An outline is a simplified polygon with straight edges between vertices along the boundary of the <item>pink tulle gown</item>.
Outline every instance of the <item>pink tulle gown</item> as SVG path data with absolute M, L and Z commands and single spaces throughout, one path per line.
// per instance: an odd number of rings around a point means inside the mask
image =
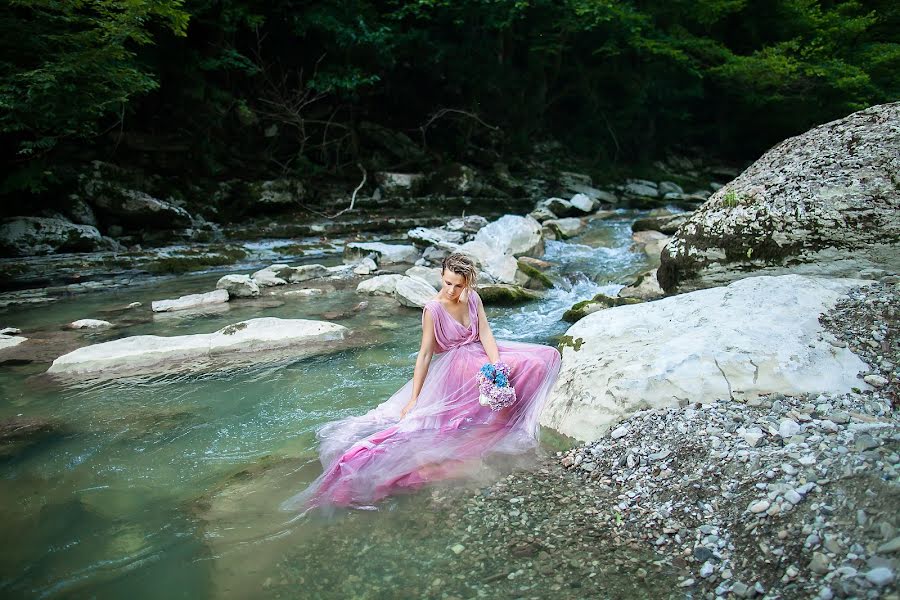
M 327 423 L 318 429 L 319 452 L 324 471 L 309 487 L 283 503 L 282 509 L 304 511 L 317 506 L 338 506 L 373 509 L 375 502 L 394 493 L 415 490 L 430 482 L 463 476 L 492 453 L 522 455 L 537 447 L 540 413 L 559 372 L 560 354 L 554 347 L 496 339 L 501 359 L 511 366 L 511 382 L 517 393 L 516 404 L 496 412 L 481 404 L 475 375 L 488 358 L 480 341 L 477 309 L 482 299 L 471 289 L 467 295 L 469 328 L 455 320 L 438 301 L 432 300 L 423 307 L 432 315 L 436 342 L 435 353 L 416 404 L 401 420 L 400 411 L 411 399 L 412 379 L 388 399 L 365 414 Z

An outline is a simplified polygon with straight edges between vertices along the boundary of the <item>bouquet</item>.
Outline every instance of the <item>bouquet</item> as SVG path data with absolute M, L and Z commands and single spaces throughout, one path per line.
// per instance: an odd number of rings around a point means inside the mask
M 487 362 L 480 370 L 476 376 L 480 392 L 479 403 L 485 406 L 490 406 L 492 410 L 497 411 L 512 405 L 516 399 L 515 389 L 509 385 L 510 368 L 506 363 L 498 361 L 492 364 Z

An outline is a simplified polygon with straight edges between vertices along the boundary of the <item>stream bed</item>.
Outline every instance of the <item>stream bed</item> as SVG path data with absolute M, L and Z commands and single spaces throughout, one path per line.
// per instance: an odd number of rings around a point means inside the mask
M 79 346 L 132 335 L 179 335 L 210 332 L 237 321 L 263 316 L 323 319 L 323 313 L 348 310 L 365 298 L 369 306 L 338 321 L 363 336 L 365 343 L 335 354 L 297 361 L 279 361 L 198 373 L 59 382 L 44 377 L 47 361 L 0 365 L 0 417 L 43 417 L 62 424 L 61 430 L 0 464 L 0 594 L 5 598 L 223 598 L 270 597 L 361 598 L 472 597 L 514 591 L 514 581 L 492 555 L 477 556 L 453 549 L 461 537 L 490 539 L 495 533 L 471 520 L 471 503 L 490 480 L 437 488 L 386 500 L 378 511 L 347 511 L 330 518 L 295 519 L 277 506 L 321 473 L 314 432 L 321 423 L 364 412 L 384 400 L 411 378 L 420 336 L 420 311 L 400 307 L 391 298 L 358 296 L 351 286 L 321 295 L 233 302 L 215 312 L 153 315 L 150 301 L 211 290 L 222 271 L 183 275 L 69 297 L 36 306 L 11 306 L 0 312 L 0 324 L 42 333 L 49 359 Z M 547 242 L 544 259 L 554 264 L 548 273 L 559 284 L 540 301 L 516 308 L 487 307 L 496 338 L 551 344 L 569 327 L 559 318 L 572 304 L 601 292 L 614 295 L 630 277 L 648 266 L 645 254 L 632 248 L 630 224 L 642 213 L 625 210 L 608 219 L 592 221 L 585 233 L 564 242 Z M 585 562 L 592 571 L 607 574 L 577 586 L 562 582 L 554 597 L 665 597 L 672 592 L 652 577 L 636 580 L 626 568 L 639 552 L 616 548 L 608 571 Z M 62 333 L 65 324 L 85 317 L 113 321 L 112 330 Z M 480 565 L 478 589 L 468 584 L 459 569 L 473 569 Z M 548 431 L 542 447 L 547 453 L 566 446 Z M 315 263 L 340 264 L 340 255 L 316 257 Z M 543 597 L 540 590 L 520 590 L 522 597 Z M 123 311 L 132 302 L 141 302 L 143 307 Z

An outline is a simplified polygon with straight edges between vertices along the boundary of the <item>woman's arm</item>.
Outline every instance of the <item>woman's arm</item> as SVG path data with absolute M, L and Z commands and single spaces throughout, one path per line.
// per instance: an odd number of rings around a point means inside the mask
M 499 351 L 491 329 L 488 323 L 480 296 L 476 295 L 476 301 L 479 323 L 479 337 L 490 362 L 494 363 L 500 361 Z
M 425 309 L 423 316 L 423 332 L 421 344 L 414 370 L 412 396 L 410 400 L 401 411 L 400 415 L 401 419 L 415 404 L 424 382 L 434 351 L 434 326 L 432 316 L 429 310 Z

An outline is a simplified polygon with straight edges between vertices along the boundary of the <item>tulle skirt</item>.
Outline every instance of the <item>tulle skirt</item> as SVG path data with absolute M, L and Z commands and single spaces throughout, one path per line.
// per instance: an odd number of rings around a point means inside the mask
M 560 354 L 554 347 L 513 341 L 497 340 L 501 360 L 511 366 L 510 384 L 516 388 L 517 401 L 511 406 L 497 412 L 480 404 L 476 373 L 489 360 L 480 341 L 471 342 L 434 355 L 415 406 L 400 420 L 400 412 L 412 396 L 412 379 L 384 402 L 364 414 L 326 423 L 317 430 L 320 458 L 324 472 L 304 490 L 284 502 L 281 507 L 286 510 L 304 510 L 327 505 L 374 509 L 378 500 L 398 492 L 417 490 L 430 482 L 462 477 L 477 470 L 485 459 L 495 454 L 524 455 L 536 449 L 539 430 L 539 415 L 559 372 Z

